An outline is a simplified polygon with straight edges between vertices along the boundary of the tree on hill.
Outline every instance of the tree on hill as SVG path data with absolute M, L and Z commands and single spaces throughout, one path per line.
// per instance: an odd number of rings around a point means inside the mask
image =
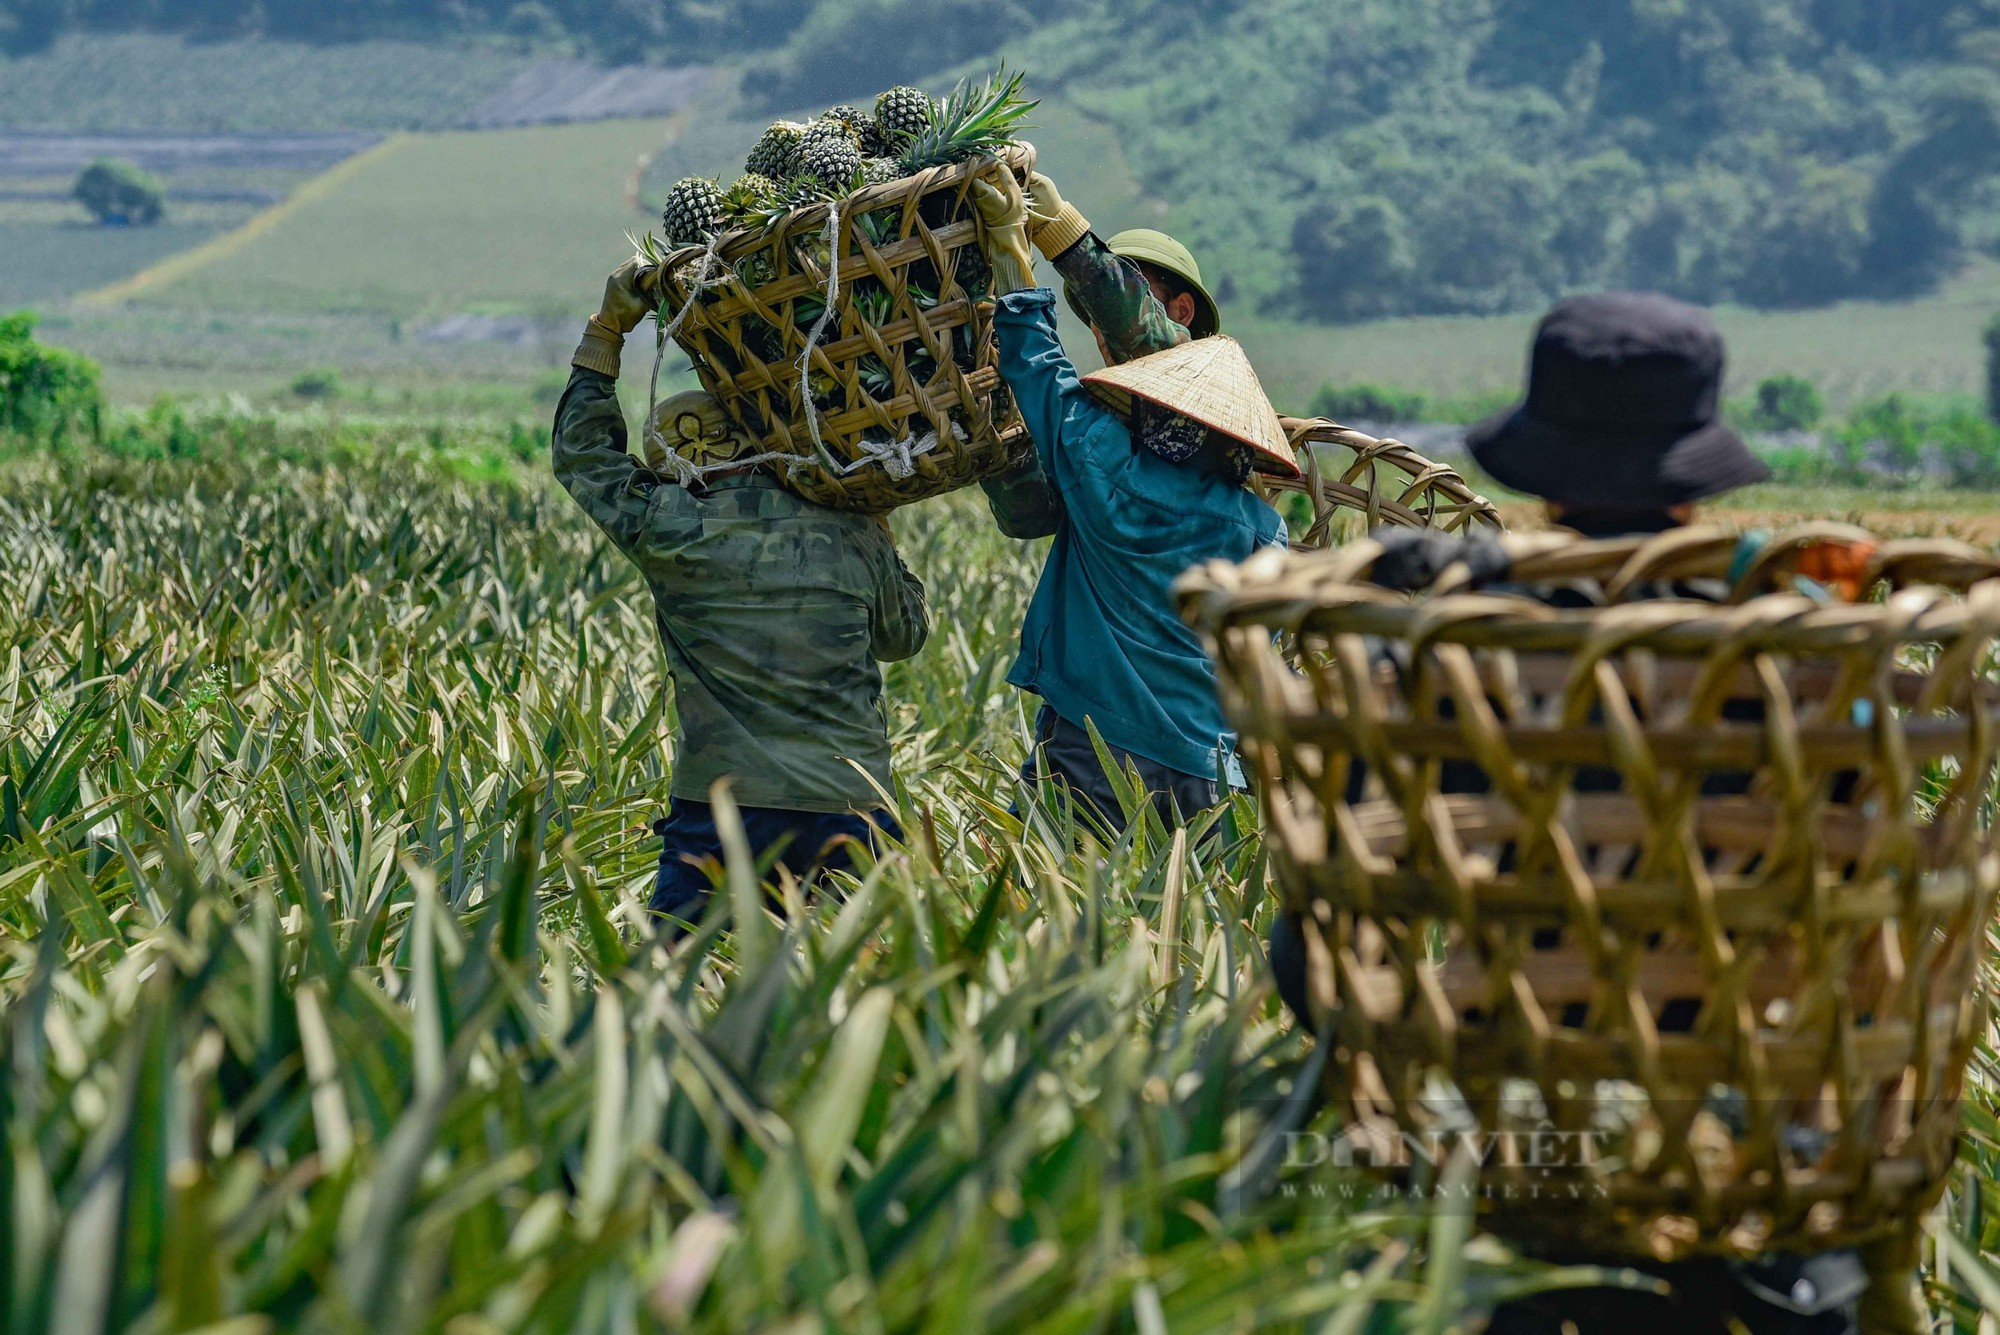
M 98 159 L 85 167 L 74 182 L 71 193 L 101 224 L 115 226 L 150 225 L 159 222 L 164 212 L 165 188 L 157 178 L 131 163 L 114 159 Z

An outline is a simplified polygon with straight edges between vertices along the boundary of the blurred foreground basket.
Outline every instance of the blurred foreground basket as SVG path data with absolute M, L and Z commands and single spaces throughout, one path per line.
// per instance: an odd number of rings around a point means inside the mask
M 1280 418 L 1305 476 L 1294 480 L 1259 475 L 1257 483 L 1267 500 L 1282 506 L 1284 494 L 1306 496 L 1312 507 L 1312 520 L 1304 526 L 1293 524 L 1292 545 L 1295 550 L 1325 549 L 1380 527 L 1433 528 L 1449 532 L 1499 530 L 1502 525 L 1496 506 L 1472 490 L 1461 475 L 1449 466 L 1432 461 L 1401 441 L 1376 439 L 1323 418 Z
M 1312 1005 L 1334 1047 L 1325 1069 L 1351 1120 L 1343 1156 L 1407 1182 L 1453 1146 L 1480 1146 L 1483 1206 L 1504 1212 L 1509 1233 L 1639 1256 L 1781 1248 L 1812 1250 L 1908 1228 L 1934 1200 L 1953 1158 L 1964 1067 L 1984 1021 L 1997 868 L 1989 817 L 2000 701 L 1988 675 L 2000 618 L 2000 563 L 1962 543 L 1893 541 L 1876 547 L 1864 577 L 1889 587 L 1885 602 L 1827 603 L 1795 590 L 1800 552 L 1867 535 L 1825 524 L 1783 534 L 1748 561 L 1735 536 L 1710 529 L 1599 543 L 1548 533 L 1504 537 L 1517 593 L 1463 591 L 1463 565 L 1414 598 L 1365 583 L 1381 545 L 1207 567 L 1183 580 L 1181 606 L 1216 654 L 1224 702 L 1262 792 L 1274 861 L 1292 912 L 1302 916 Z M 1549 586 L 1569 588 L 1575 608 L 1547 605 Z M 1281 654 L 1274 632 L 1296 643 L 1298 671 Z
M 670 321 L 687 308 L 674 334 L 708 390 L 739 425 L 773 455 L 775 472 L 799 495 L 836 508 L 878 512 L 961 487 L 1016 464 L 1033 447 L 999 375 L 989 313 L 976 304 L 987 291 L 989 273 L 969 192 L 974 181 L 1008 171 L 1023 175 L 1033 162 L 1029 150 L 1008 147 L 1003 158 L 981 157 L 863 189 L 842 200 L 795 209 L 764 227 L 725 232 L 710 248 L 685 247 L 664 257 L 661 316 Z M 833 312 L 819 324 L 835 269 Z M 810 372 L 803 396 L 800 381 L 810 344 Z

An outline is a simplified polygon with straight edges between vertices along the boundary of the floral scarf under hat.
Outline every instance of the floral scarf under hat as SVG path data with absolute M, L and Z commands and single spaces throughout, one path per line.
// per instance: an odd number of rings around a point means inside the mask
M 1171 463 L 1186 464 L 1202 455 L 1211 431 L 1205 424 L 1144 400 L 1136 400 L 1134 406 L 1133 434 L 1143 447 Z M 1221 454 L 1217 473 L 1238 486 L 1247 482 L 1251 471 L 1251 450 L 1239 444 Z

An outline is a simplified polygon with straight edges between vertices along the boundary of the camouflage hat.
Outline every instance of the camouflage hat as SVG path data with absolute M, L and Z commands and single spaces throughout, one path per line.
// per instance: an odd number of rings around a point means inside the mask
M 653 430 L 647 433 L 643 446 L 648 466 L 661 474 L 678 472 L 664 456 L 669 451 L 696 468 L 705 470 L 728 465 L 758 452 L 758 445 L 728 418 L 718 401 L 705 390 L 679 393 L 659 403 L 653 413 Z
M 1220 309 L 1203 282 L 1198 264 L 1186 246 L 1162 231 L 1140 228 L 1117 233 L 1105 243 L 1106 249 L 1119 257 L 1152 265 L 1175 275 L 1188 284 L 1195 300 L 1196 310 L 1190 332 L 1195 339 L 1212 336 L 1220 331 Z M 1074 293 L 1066 290 L 1066 296 L 1073 311 L 1088 324 L 1089 318 Z

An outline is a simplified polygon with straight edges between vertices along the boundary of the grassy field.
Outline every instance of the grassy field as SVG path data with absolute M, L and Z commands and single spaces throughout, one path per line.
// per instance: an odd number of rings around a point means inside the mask
M 581 317 L 594 307 L 604 274 L 631 251 L 624 234 L 647 221 L 627 206 L 623 190 L 640 156 L 660 145 L 663 122 L 629 121 L 499 131 L 426 134 L 396 138 L 344 165 L 337 187 L 311 197 L 295 196 L 269 224 L 205 255 L 191 269 L 125 292 L 143 302 L 228 311 L 364 311 L 411 319 L 469 310 Z
M 1314 1058 L 1267 991 L 1259 944 L 1274 903 L 1247 798 L 1178 839 L 1147 818 L 1108 854 L 1075 851 L 1066 815 L 1010 779 L 1027 737 L 1024 703 L 1001 679 L 1038 562 L 1035 549 L 998 539 L 976 498 L 950 497 L 897 515 L 900 546 L 932 589 L 938 631 L 925 653 L 888 671 L 900 821 L 913 833 L 835 895 L 771 916 L 747 874 L 727 879 L 701 932 L 670 948 L 641 911 L 668 777 L 664 685 L 646 592 L 538 469 L 480 461 L 480 443 L 362 435 L 310 415 L 203 427 L 188 459 L 14 456 L 0 467 L 0 845 L 0 1047 L 11 1158 L 0 1178 L 0 1310 L 11 1333 L 117 1330 L 653 1331 L 1410 1332 L 1469 1331 L 1492 1302 L 1559 1278 L 1513 1259 L 1452 1212 L 1339 1206 L 1346 1175 L 1283 1162 L 1284 1133 L 1328 1126 L 1311 1096 Z M 1999 1286 L 1974 1230 L 1950 1244 L 1964 1320 Z
M 83 221 L 0 221 L 0 308 L 9 309 L 28 305 L 58 303 L 74 293 L 123 279 L 162 259 L 204 243 L 228 229 L 222 221 L 169 221 L 152 227 L 107 229 Z
M 1932 296 L 1901 303 L 1847 303 L 1815 311 L 1770 312 L 1724 307 L 1714 313 L 1730 347 L 1730 395 L 1745 395 L 1765 376 L 1787 373 L 1805 376 L 1818 384 L 1833 407 L 1894 390 L 1971 393 L 1983 390 L 1982 329 L 2000 310 L 2000 263 L 1983 259 Z M 1506 317 L 1403 319 L 1349 327 L 1316 326 L 1228 311 L 1227 324 L 1256 362 L 1262 380 L 1281 405 L 1304 404 L 1319 385 L 1369 383 L 1411 387 L 1439 397 L 1470 397 L 1519 386 L 1537 313 Z
M 481 100 L 497 92 L 533 61 L 531 56 L 495 47 L 450 47 L 395 41 L 317 44 L 272 41 L 199 42 L 166 36 L 123 34 L 60 37 L 47 51 L 0 60 L 0 129 L 186 132 L 445 128 L 456 124 Z
M 242 1313 L 270 1322 L 228 1328 L 402 1331 L 1308 1330 L 1334 1312 L 1444 1331 L 1526 1274 L 1415 1213 L 1352 1214 L 1276 1191 L 1277 1135 L 1310 1115 L 1310 1066 L 1259 977 L 1257 937 L 1271 908 L 1247 804 L 1225 812 L 1215 848 L 1143 824 L 1106 858 L 1074 852 L 1066 817 L 1009 782 L 1026 734 L 1021 700 L 1000 683 L 1034 562 L 956 501 L 901 516 L 903 547 L 936 593 L 937 641 L 890 676 L 902 819 L 914 835 L 843 894 L 773 919 L 736 880 L 700 935 L 669 951 L 641 912 L 668 770 L 660 661 L 645 592 L 545 481 L 468 484 L 420 459 L 351 452 L 332 438 L 252 451 L 211 441 L 207 460 L 27 459 L 0 466 L 0 645 L 0 1046 L 12 1156 L 0 1178 L 0 1306 L 9 1332 L 197 1328 Z

